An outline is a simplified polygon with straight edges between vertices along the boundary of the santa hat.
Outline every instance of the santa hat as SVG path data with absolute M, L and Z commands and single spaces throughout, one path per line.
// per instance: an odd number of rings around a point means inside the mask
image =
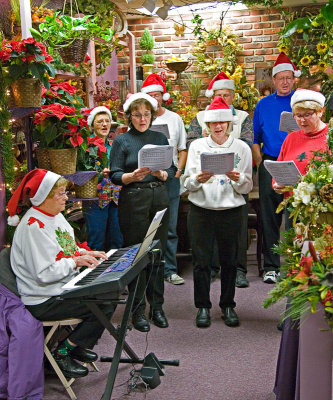
M 8 224 L 12 226 L 17 226 L 19 222 L 19 218 L 16 214 L 17 209 L 19 202 L 24 200 L 27 194 L 29 196 L 31 203 L 35 206 L 39 206 L 45 200 L 57 181 L 61 176 L 50 171 L 43 169 L 35 169 L 27 173 L 15 191 L 8 203 L 8 211 L 9 215 L 8 220 Z
M 235 85 L 234 81 L 229 78 L 224 72 L 221 72 L 213 78 L 209 84 L 208 88 L 205 93 L 206 97 L 210 98 L 214 95 L 214 91 L 216 90 L 223 89 L 235 90 Z
M 205 112 L 204 117 L 204 121 L 205 123 L 210 122 L 232 122 L 233 120 L 232 110 L 229 107 L 223 98 L 219 96 L 216 96 Z
M 148 101 L 152 106 L 155 111 L 156 111 L 158 107 L 158 103 L 157 100 L 147 94 L 143 93 L 136 93 L 128 96 L 123 106 L 124 111 L 127 112 L 129 108 L 133 101 L 140 99 L 144 99 Z
M 89 114 L 87 118 L 87 123 L 89 127 L 92 127 L 95 116 L 100 113 L 105 113 L 109 115 L 111 122 L 112 120 L 112 116 L 110 110 L 110 109 L 105 106 L 98 106 L 96 107 L 86 111 L 86 113 L 89 112 Z
M 324 107 L 326 98 L 325 97 L 322 93 L 315 91 L 307 89 L 303 89 L 299 88 L 294 93 L 291 98 L 291 108 L 295 104 L 299 102 L 306 101 L 314 101 L 318 103 L 323 107 Z
M 143 83 L 141 90 L 142 93 L 148 93 L 152 92 L 159 91 L 163 93 L 163 100 L 165 101 L 169 100 L 170 96 L 170 94 L 166 92 L 166 87 L 163 81 L 159 75 L 155 74 L 150 74 L 145 80 Z
M 273 67 L 272 71 L 272 75 L 273 77 L 278 73 L 284 71 L 292 71 L 295 77 L 297 77 L 297 78 L 301 76 L 301 71 L 296 68 L 298 67 L 295 66 L 284 52 L 281 52 L 277 58 Z

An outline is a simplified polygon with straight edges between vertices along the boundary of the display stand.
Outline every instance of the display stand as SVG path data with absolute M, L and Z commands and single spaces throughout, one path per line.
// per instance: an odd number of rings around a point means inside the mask
M 300 329 L 299 352 L 299 374 L 300 380 L 299 384 L 300 400 L 311 400 L 315 399 L 326 400 L 332 400 L 333 396 L 332 391 L 332 366 L 333 344 L 333 335 L 331 330 L 324 318 L 324 308 L 318 305 L 319 311 L 315 313 L 301 318 Z

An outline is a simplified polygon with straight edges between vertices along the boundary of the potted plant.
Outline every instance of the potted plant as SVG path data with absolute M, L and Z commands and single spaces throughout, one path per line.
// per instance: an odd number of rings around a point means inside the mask
M 102 29 L 96 18 L 94 18 L 90 15 L 75 18 L 67 15 L 62 15 L 58 12 L 51 16 L 46 16 L 45 18 L 46 22 L 39 24 L 39 31 L 33 28 L 30 29 L 32 36 L 48 44 L 51 48 L 55 48 L 59 53 L 65 63 L 78 63 L 83 62 L 88 48 L 89 40 L 110 42 L 114 36 L 114 31 L 111 27 Z
M 141 59 L 142 66 L 143 68 L 144 78 L 146 77 L 153 72 L 155 57 L 152 51 L 154 47 L 154 39 L 153 37 L 147 28 L 146 28 L 139 42 L 139 46 L 141 50 L 145 50 L 145 53 L 142 54 Z
M 55 75 L 55 70 L 51 63 L 53 59 L 47 52 L 44 45 L 31 38 L 20 41 L 11 41 L 3 40 L 0 46 L 0 61 L 3 67 L 7 68 L 7 81 L 11 86 L 16 105 L 22 107 L 40 107 L 41 103 L 42 84 L 47 88 L 50 88 L 49 77 Z
M 35 141 L 39 142 L 40 148 L 48 149 L 52 170 L 57 173 L 62 175 L 75 173 L 76 167 L 77 147 L 81 146 L 89 135 L 89 130 L 85 119 L 78 109 L 74 107 L 66 106 L 56 103 L 57 104 L 43 105 L 40 111 L 35 114 L 33 136 Z
M 103 170 L 109 166 L 109 161 L 107 155 L 107 150 L 103 139 L 96 136 L 91 136 L 86 138 L 84 142 L 80 147 L 78 151 L 77 162 L 77 171 L 96 171 L 96 174 L 82 185 L 74 185 L 75 193 L 78 198 L 93 198 L 97 196 L 97 189 L 98 181 L 99 177 Z

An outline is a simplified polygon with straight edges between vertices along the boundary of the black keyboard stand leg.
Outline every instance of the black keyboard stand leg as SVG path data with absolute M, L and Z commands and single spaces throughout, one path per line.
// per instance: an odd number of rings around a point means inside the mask
M 132 307 L 134 302 L 134 299 L 138 283 L 139 276 L 137 275 L 135 283 L 135 290 L 129 292 L 120 328 L 117 333 L 116 338 L 117 342 L 108 376 L 106 385 L 102 400 L 110 400 L 112 393 L 117 372 L 121 355 L 123 349 L 127 353 L 131 360 L 135 363 L 139 358 L 131 348 L 125 341 L 125 337 Z M 109 332 L 113 336 L 115 336 L 114 329 L 113 325 L 108 320 L 103 313 L 96 304 L 91 303 L 87 303 L 87 305 Z

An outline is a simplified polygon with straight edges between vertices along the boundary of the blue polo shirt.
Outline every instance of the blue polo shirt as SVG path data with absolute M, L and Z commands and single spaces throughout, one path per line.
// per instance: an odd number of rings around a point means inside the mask
M 254 144 L 263 144 L 262 149 L 263 153 L 273 157 L 278 157 L 279 155 L 282 144 L 288 133 L 284 131 L 279 130 L 281 111 L 286 111 L 291 112 L 290 100 L 294 92 L 292 91 L 288 96 L 279 96 L 276 92 L 261 99 L 256 106 L 253 117 L 254 139 Z

